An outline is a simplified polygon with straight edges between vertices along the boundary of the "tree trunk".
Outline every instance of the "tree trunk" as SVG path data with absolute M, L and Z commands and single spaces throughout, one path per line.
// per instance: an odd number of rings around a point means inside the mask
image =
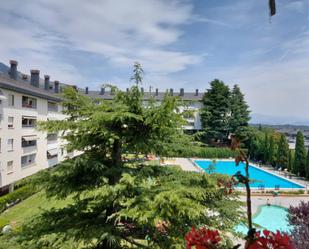
M 249 162 L 247 158 L 246 159 L 246 165 L 245 169 L 247 181 L 245 185 L 246 186 L 247 206 L 247 210 L 248 226 L 249 230 L 252 229 L 252 218 L 251 201 L 251 192 L 249 182 Z
M 120 139 L 116 139 L 114 142 L 113 146 L 112 155 L 113 166 L 118 167 L 122 166 L 121 165 L 122 160 L 121 159 L 122 146 L 121 141 Z

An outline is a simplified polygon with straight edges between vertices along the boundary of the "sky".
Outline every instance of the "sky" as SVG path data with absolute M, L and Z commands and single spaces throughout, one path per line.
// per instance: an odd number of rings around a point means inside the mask
M 91 90 L 99 89 L 101 84 L 112 83 L 123 89 L 131 85 L 130 78 L 134 61 L 141 62 L 145 72 L 143 85 L 145 89 L 158 88 L 162 90 L 173 87 L 175 92 L 182 88 L 186 91 L 193 91 L 197 88 L 203 91 L 209 88 L 209 82 L 217 77 L 230 86 L 238 84 L 245 95 L 254 117 L 267 117 L 291 123 L 296 122 L 309 122 L 309 0 L 277 0 L 277 14 L 270 19 L 268 8 L 268 0 L 108 0 L 67 0 L 63 1 L 47 0 L 23 0 L 0 1 L 0 61 L 6 63 L 12 58 L 19 62 L 18 69 L 23 72 L 27 72 L 31 69 L 39 69 L 41 73 L 50 75 L 52 80 L 75 84 L 81 87 L 89 86 Z

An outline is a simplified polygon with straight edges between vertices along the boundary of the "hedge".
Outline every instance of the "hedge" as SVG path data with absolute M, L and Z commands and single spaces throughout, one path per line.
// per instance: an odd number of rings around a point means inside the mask
M 12 203 L 19 199 L 21 201 L 31 196 L 37 192 L 37 190 L 32 184 L 29 184 L 25 185 L 12 192 L 0 197 L 0 213 L 1 213 L 6 210 L 7 206 L 6 208 L 7 204 L 8 204 Z
M 188 146 L 189 147 L 183 146 L 185 147 L 179 148 L 170 153 L 168 156 L 173 157 L 190 157 L 209 158 L 226 158 L 235 157 L 235 152 L 228 148 L 208 147 Z

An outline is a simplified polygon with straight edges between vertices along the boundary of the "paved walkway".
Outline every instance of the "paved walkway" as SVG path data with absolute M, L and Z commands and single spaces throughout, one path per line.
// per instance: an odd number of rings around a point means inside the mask
M 187 158 L 175 158 L 175 164 L 180 166 L 182 169 L 182 170 L 186 171 L 203 172 L 199 167 L 195 166 L 192 160 Z
M 252 208 L 252 213 L 254 214 L 257 210 L 259 205 L 266 205 L 268 199 L 268 202 L 272 205 L 276 205 L 288 208 L 291 206 L 298 206 L 301 201 L 309 202 L 309 196 L 280 196 L 276 197 L 270 196 L 251 196 Z M 246 196 L 241 194 L 240 199 L 240 200 L 245 202 L 246 200 Z

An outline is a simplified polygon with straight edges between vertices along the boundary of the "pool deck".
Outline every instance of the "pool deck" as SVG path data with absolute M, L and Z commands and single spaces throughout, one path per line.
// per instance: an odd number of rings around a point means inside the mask
M 309 202 L 309 196 L 301 196 L 303 195 L 297 196 L 288 196 L 284 195 L 286 196 L 280 196 L 276 197 L 270 196 L 251 196 L 252 210 L 252 214 L 256 213 L 259 206 L 267 204 L 267 200 L 269 200 L 268 202 L 272 205 L 282 206 L 283 207 L 288 208 L 291 206 L 298 206 L 301 201 Z M 245 202 L 246 200 L 246 196 L 242 195 L 241 194 L 240 199 L 240 200 Z
M 280 177 L 300 185 L 304 187 L 303 190 L 308 193 L 309 186 L 309 182 L 299 177 L 291 175 L 291 178 L 288 178 L 284 175 L 287 173 L 277 170 L 276 170 L 270 166 L 255 164 L 257 163 L 250 162 L 250 166 L 251 165 L 266 172 Z M 180 165 L 181 168 L 186 171 L 192 171 L 204 173 L 204 169 L 203 171 L 199 166 L 194 163 L 194 160 L 210 160 L 212 159 L 198 158 L 174 158 L 174 162 L 178 165 Z M 297 188 L 298 189 L 281 188 L 280 191 L 300 190 Z M 217 160 L 224 161 L 232 161 L 235 159 L 232 158 L 228 159 L 219 159 Z M 275 190 L 272 188 L 265 188 L 265 190 Z M 256 191 L 258 189 L 256 188 L 252 188 L 252 190 Z M 241 189 L 239 190 L 243 189 L 245 188 L 239 188 Z

